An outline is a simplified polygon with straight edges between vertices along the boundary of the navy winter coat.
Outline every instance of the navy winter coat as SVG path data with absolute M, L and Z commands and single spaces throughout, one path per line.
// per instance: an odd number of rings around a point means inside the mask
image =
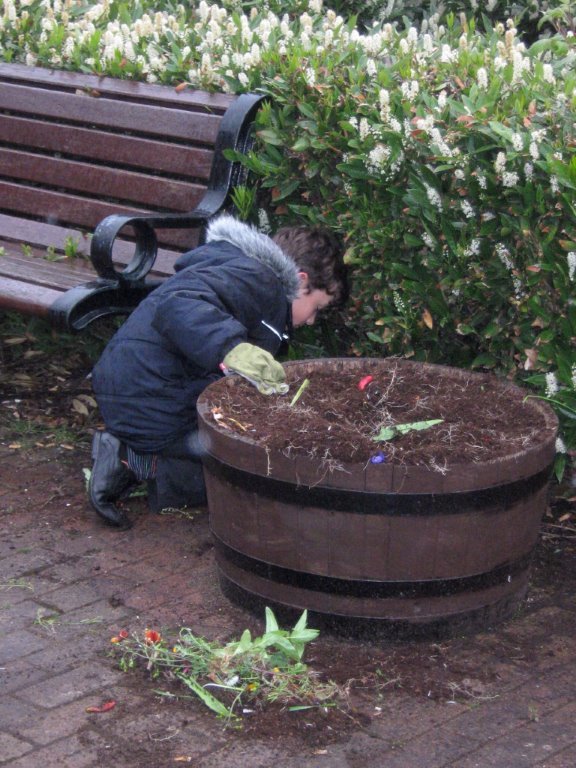
M 290 319 L 291 303 L 298 294 L 298 267 L 271 239 L 229 216 L 223 216 L 209 226 L 206 244 L 180 257 L 176 265 L 176 273 L 153 292 L 134 310 L 109 343 L 93 371 L 93 388 L 107 429 L 136 451 L 157 452 L 196 426 L 196 399 L 206 386 L 221 375 L 219 366 L 226 354 L 241 342 L 253 343 L 273 354 L 277 352 Z

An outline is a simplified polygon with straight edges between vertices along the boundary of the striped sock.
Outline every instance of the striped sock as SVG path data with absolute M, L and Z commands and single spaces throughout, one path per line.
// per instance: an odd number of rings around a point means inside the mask
M 136 475 L 137 479 L 141 481 L 145 480 L 152 479 L 156 476 L 157 462 L 157 454 L 146 454 L 138 453 L 128 446 L 126 448 L 126 458 L 129 469 Z

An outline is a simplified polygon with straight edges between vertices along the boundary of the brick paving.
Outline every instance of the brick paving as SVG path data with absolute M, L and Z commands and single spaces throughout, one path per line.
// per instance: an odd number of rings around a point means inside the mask
M 486 695 L 454 695 L 453 701 L 436 701 L 399 690 L 381 697 L 368 725 L 354 727 L 342 740 L 324 744 L 289 735 L 240 737 L 196 705 L 184 706 L 155 697 L 156 706 L 149 707 L 155 685 L 139 676 L 122 673 L 110 651 L 109 638 L 123 627 L 189 627 L 211 638 L 224 637 L 246 624 L 247 615 L 224 599 L 218 587 L 205 512 L 192 519 L 135 512 L 138 518 L 133 530 L 118 533 L 101 526 L 88 511 L 81 472 L 88 453 L 75 457 L 63 451 L 13 450 L 0 444 L 0 506 L 3 532 L 0 548 L 0 763 L 11 768 L 99 768 L 109 766 L 153 768 L 184 764 L 200 768 L 270 768 L 381 768 L 574 768 L 576 758 L 576 596 L 567 589 L 537 605 L 533 611 L 484 636 L 482 648 L 487 655 L 497 643 L 508 649 L 509 658 L 493 662 L 497 674 Z M 87 714 L 86 707 L 111 699 L 118 705 L 107 714 Z M 535 636 L 542 639 L 533 658 L 523 656 L 524 639 Z M 464 641 L 454 651 L 470 650 Z M 44 502 L 36 503 L 39 488 Z

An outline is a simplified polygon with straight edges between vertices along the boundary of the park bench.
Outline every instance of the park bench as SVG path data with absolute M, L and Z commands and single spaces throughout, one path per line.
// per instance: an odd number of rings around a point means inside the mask
M 234 96 L 5 63 L 0 63 L 0 308 L 45 317 L 58 327 L 77 332 L 101 316 L 129 312 L 172 271 L 177 256 L 202 242 L 204 225 L 211 217 L 229 208 L 232 191 L 246 180 L 242 166 L 224 156 L 227 149 L 245 153 L 251 146 L 251 124 L 264 97 L 252 94 Z

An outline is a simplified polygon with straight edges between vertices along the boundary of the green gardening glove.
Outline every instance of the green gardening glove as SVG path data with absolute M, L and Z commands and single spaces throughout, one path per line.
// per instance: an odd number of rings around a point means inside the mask
M 247 343 L 240 343 L 226 355 L 221 366 L 224 373 L 237 373 L 245 378 L 257 388 L 259 392 L 266 395 L 277 394 L 286 394 L 289 388 L 286 379 L 284 370 L 281 364 L 274 360 L 271 354 L 257 346 Z

